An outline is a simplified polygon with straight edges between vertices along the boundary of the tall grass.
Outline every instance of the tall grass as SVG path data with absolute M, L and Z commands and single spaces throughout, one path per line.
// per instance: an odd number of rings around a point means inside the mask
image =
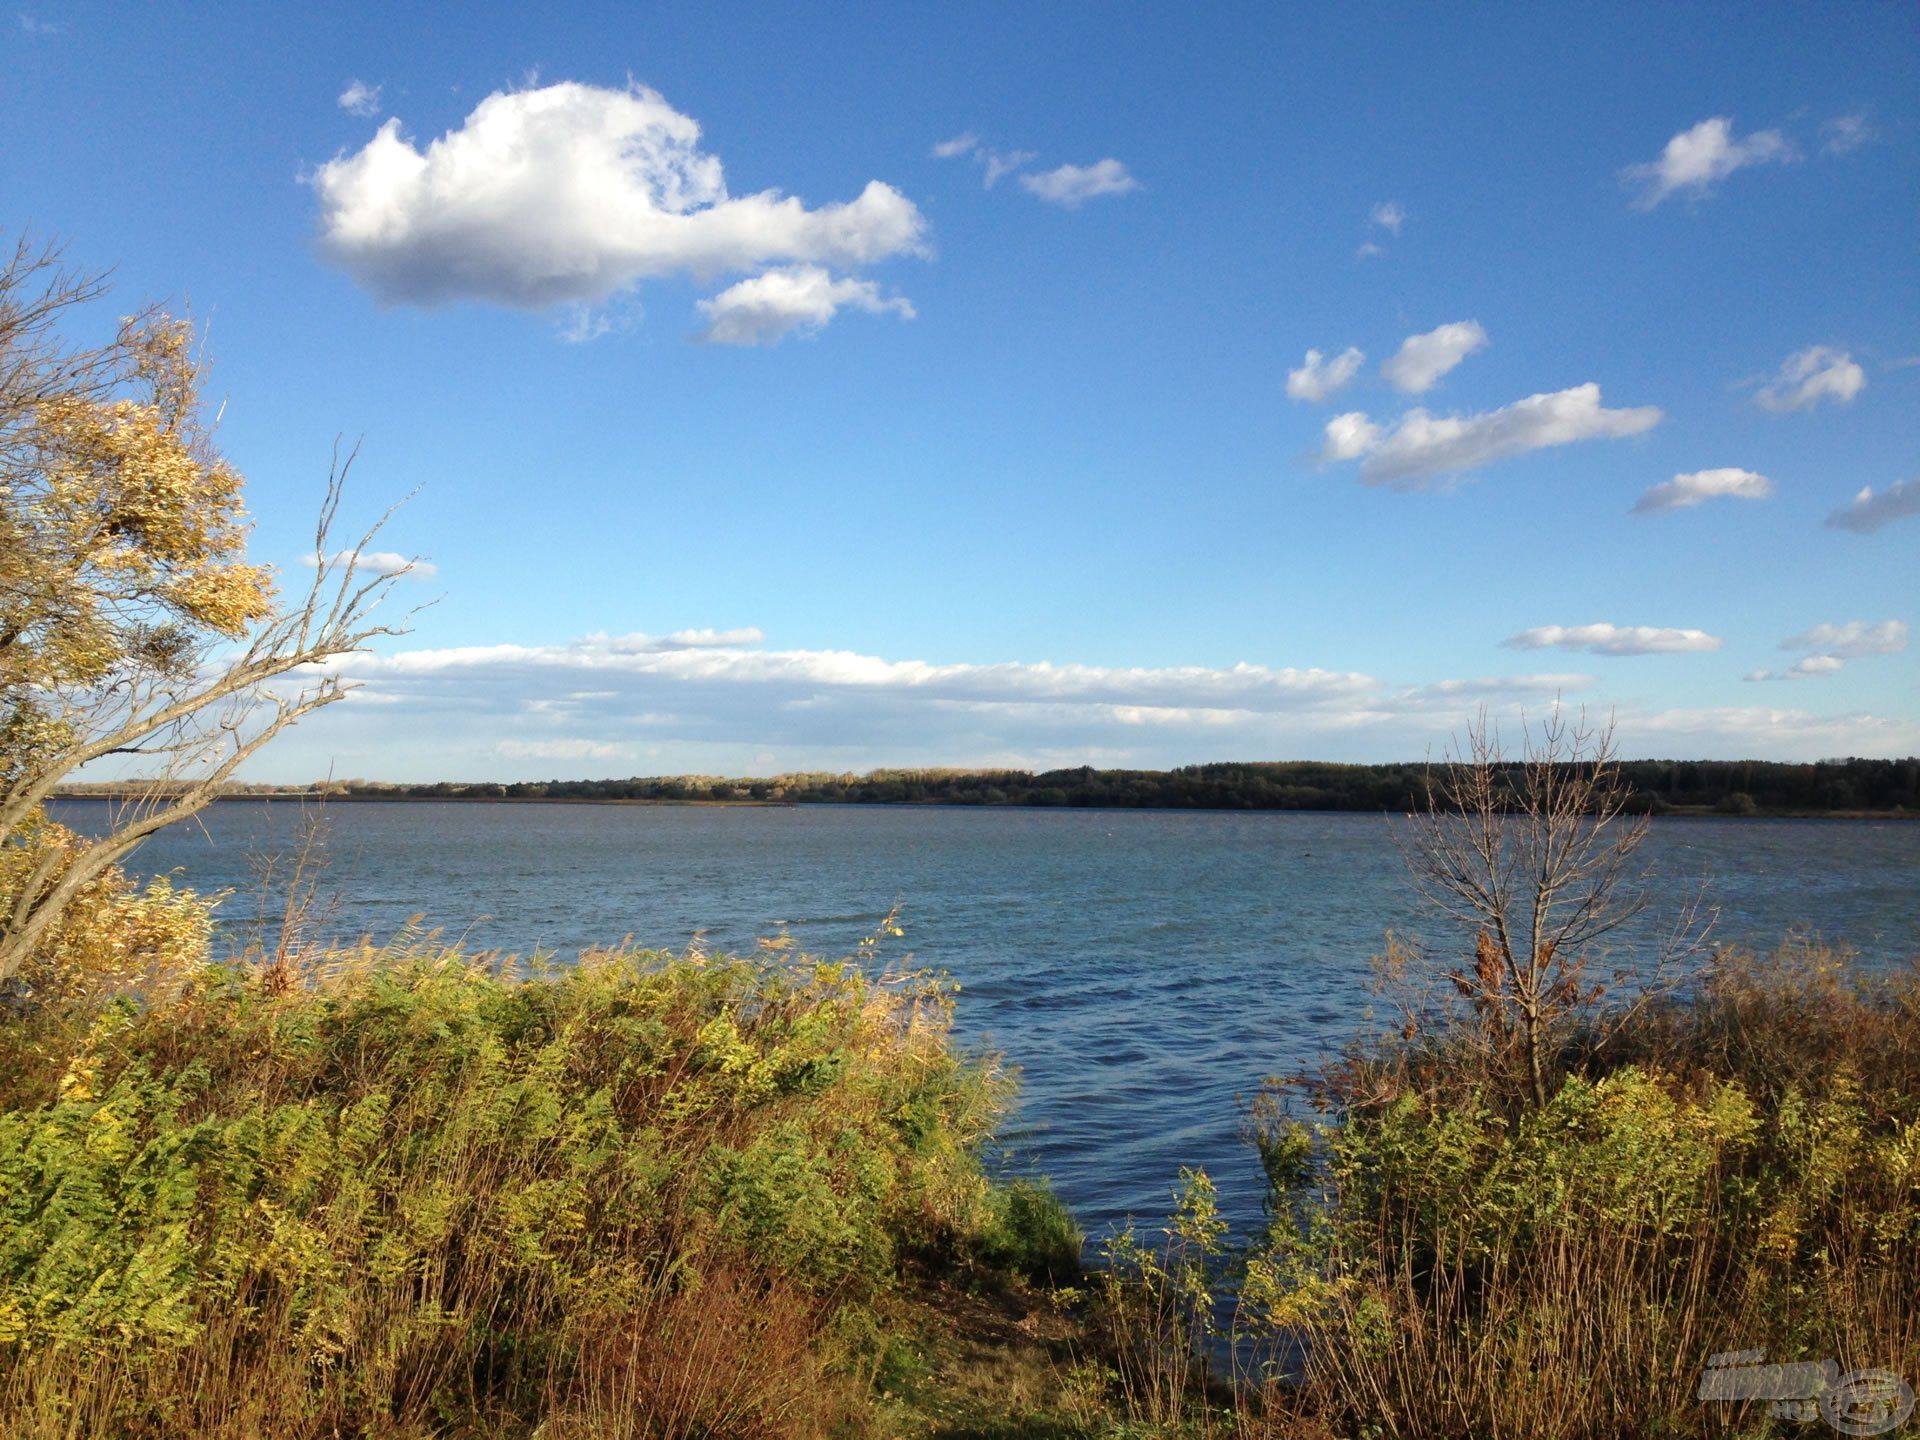
M 529 1436 L 764 1437 L 813 1435 L 853 1423 L 885 1346 L 884 1302 L 906 1262 L 995 1252 L 1010 1264 L 1048 1263 L 1020 1252 L 1019 1225 L 981 1171 L 978 1148 L 1008 1096 L 1004 1076 L 951 1045 L 948 993 L 934 980 L 772 955 L 751 961 L 609 950 L 562 972 L 523 977 L 491 960 L 419 945 L 333 956 L 324 979 L 292 986 L 240 967 L 206 967 L 168 998 L 96 1009 L 82 1032 L 50 1014 L 0 1024 L 0 1433 L 16 1440 L 86 1437 Z

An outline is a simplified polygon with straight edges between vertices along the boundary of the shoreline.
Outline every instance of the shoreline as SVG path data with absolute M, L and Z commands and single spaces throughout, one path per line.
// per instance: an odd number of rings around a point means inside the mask
M 962 811 L 998 810 L 1176 814 L 1185 813 L 1226 814 L 1387 815 L 1397 810 L 1356 807 L 1056 804 L 1014 801 L 978 802 L 935 800 L 707 799 L 642 797 L 447 795 L 344 793 L 309 790 L 272 790 L 216 795 L 212 803 L 306 801 L 324 804 L 484 804 L 739 809 L 938 809 Z M 1651 816 L 1655 819 L 1860 821 L 1900 823 L 1920 820 L 1920 812 L 1904 810 L 1807 810 L 1761 809 L 1749 814 L 1731 814 L 1705 806 L 1668 808 Z M 63 802 L 94 801 L 125 803 L 150 798 L 148 791 L 128 790 L 57 791 L 50 799 Z

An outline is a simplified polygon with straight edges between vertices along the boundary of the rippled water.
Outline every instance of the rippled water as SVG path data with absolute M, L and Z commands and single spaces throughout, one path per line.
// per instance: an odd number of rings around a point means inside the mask
M 679 945 L 701 930 L 716 947 L 744 946 L 785 926 L 812 951 L 843 954 L 898 900 L 913 954 L 963 983 L 958 1019 L 969 1041 L 995 1046 L 1023 1071 L 1023 1107 L 1011 1141 L 1051 1178 L 1093 1235 L 1122 1214 L 1160 1215 L 1181 1164 L 1205 1164 L 1239 1223 L 1258 1215 L 1257 1166 L 1238 1138 L 1237 1101 L 1270 1072 L 1295 1070 L 1334 1047 L 1365 1015 L 1367 963 L 1388 928 L 1430 933 L 1411 900 L 1389 821 L 1378 816 L 992 810 L 888 807 L 706 808 L 459 803 L 334 805 L 327 888 L 339 897 L 338 930 L 386 934 L 415 914 L 487 948 L 569 950 L 630 935 L 646 945 Z M 1809 926 L 1881 959 L 1920 955 L 1920 824 L 1669 819 L 1656 823 L 1647 849 L 1664 913 L 1704 882 L 1723 937 L 1769 943 L 1793 926 Z M 246 923 L 256 857 L 288 852 L 302 827 L 297 803 L 220 803 L 201 826 L 163 832 L 138 855 L 141 870 L 180 870 L 199 888 L 236 888 L 228 923 Z M 62 817 L 86 827 L 105 813 L 99 802 L 69 802 Z

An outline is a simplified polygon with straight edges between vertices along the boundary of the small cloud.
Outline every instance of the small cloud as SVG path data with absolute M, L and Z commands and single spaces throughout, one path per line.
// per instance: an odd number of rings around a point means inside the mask
M 325 557 L 328 567 L 344 567 L 351 564 L 357 573 L 373 576 L 397 576 L 402 574 L 411 579 L 428 579 L 437 576 L 437 567 L 432 562 L 403 555 L 397 552 L 363 551 L 356 557 L 352 551 L 343 549 Z M 319 558 L 310 554 L 302 557 L 300 563 L 309 568 L 319 568 Z
M 1830 527 L 1846 529 L 1859 533 L 1870 533 L 1893 521 L 1920 514 L 1920 480 L 1909 480 L 1895 483 L 1876 493 L 1870 485 L 1862 488 L 1848 505 L 1834 511 L 1827 517 L 1826 524 Z
M 337 98 L 338 107 L 350 114 L 361 117 L 371 117 L 378 113 L 381 103 L 381 85 L 370 86 L 356 78 L 351 80 Z
M 1791 143 L 1777 130 L 1756 131 L 1741 139 L 1734 138 L 1731 117 L 1709 118 L 1669 139 L 1658 160 L 1626 167 L 1621 174 L 1626 181 L 1643 183 L 1634 207 L 1648 211 L 1673 194 L 1687 192 L 1699 197 L 1708 193 L 1715 184 L 1743 168 L 1761 164 L 1791 162 L 1799 157 Z
M 1773 495 L 1773 484 L 1767 477 L 1745 469 L 1728 467 L 1676 474 L 1670 481 L 1659 483 L 1646 490 L 1632 509 L 1633 514 L 1646 515 L 1693 507 L 1715 498 L 1762 500 Z
M 1811 655 L 1800 660 L 1784 671 L 1761 669 L 1746 674 L 1743 679 L 1749 682 L 1760 682 L 1778 680 L 1793 680 L 1824 677 L 1839 672 L 1844 666 L 1844 659 L 1834 655 Z
M 664 649 L 734 648 L 761 644 L 765 637 L 762 630 L 757 627 L 739 627 L 725 630 L 706 628 L 685 629 L 669 634 L 658 644 Z
M 505 758 L 560 760 L 602 759 L 622 758 L 630 753 L 630 747 L 621 743 L 571 738 L 537 740 L 502 740 L 495 745 L 495 753 Z
M 1539 449 L 1594 439 L 1630 437 L 1652 428 L 1664 417 L 1656 406 L 1605 409 L 1598 384 L 1590 383 L 1560 391 L 1534 395 L 1494 411 L 1460 416 L 1437 416 L 1419 407 L 1401 416 L 1391 427 L 1376 426 L 1360 411 L 1334 417 L 1325 428 L 1327 443 L 1322 457 L 1329 460 L 1361 459 L 1359 478 L 1363 483 L 1415 488 L 1430 477 L 1467 471 Z
M 43 37 L 61 33 L 63 27 L 55 22 L 44 20 L 24 12 L 19 12 L 17 18 L 21 30 L 28 35 Z
M 1369 217 L 1372 224 L 1382 228 L 1397 236 L 1400 232 L 1406 218 L 1406 210 L 1396 201 L 1383 201 L 1372 206 Z
M 1427 333 L 1407 337 L 1396 354 L 1381 366 L 1381 375 L 1397 389 L 1408 394 L 1424 393 L 1471 354 L 1486 347 L 1490 341 L 1477 321 L 1447 323 Z
M 1877 136 L 1863 111 L 1834 117 L 1821 125 L 1822 152 L 1831 155 L 1846 154 L 1872 141 Z
M 1845 658 L 1853 658 L 1897 653 L 1907 648 L 1910 628 L 1902 621 L 1890 620 L 1875 623 L 1855 620 L 1841 623 L 1824 623 L 1782 641 L 1780 647 L 1785 650 L 1807 650 Z
M 1699 629 L 1612 625 L 1604 622 L 1579 626 L 1545 626 L 1522 631 L 1502 642 L 1505 647 L 1516 649 L 1560 648 L 1608 656 L 1709 652 L 1721 648 L 1723 640 Z
M 1022 168 L 1037 158 L 1037 152 L 1025 150 L 1015 150 L 1004 152 L 983 150 L 978 154 L 983 167 L 983 188 L 991 189 L 1001 178 Z
M 1124 195 L 1142 187 L 1119 160 L 1107 158 L 1088 166 L 1066 164 L 1046 172 L 1021 177 L 1021 185 L 1030 193 L 1047 202 L 1074 209 L 1093 197 Z
M 1318 349 L 1309 349 L 1301 366 L 1288 372 L 1286 392 L 1290 398 L 1315 403 L 1323 401 L 1347 385 L 1362 366 L 1365 356 L 1358 348 L 1350 347 L 1337 356 L 1327 360 Z
M 985 146 L 975 132 L 969 131 L 935 145 L 931 151 L 935 158 L 948 159 L 971 157 L 981 167 L 983 174 L 983 188 L 991 189 L 1005 176 L 1022 168 L 1037 158 L 1037 152 L 1019 149 L 1000 151 Z
M 1342 414 L 1329 420 L 1325 427 L 1326 443 L 1321 457 L 1330 462 L 1358 459 L 1378 444 L 1381 432 L 1379 427 L 1372 423 L 1364 412 L 1355 411 Z
M 813 334 L 826 325 L 843 306 L 875 314 L 894 313 L 906 320 L 916 317 L 911 303 L 903 298 L 883 298 L 876 282 L 846 278 L 836 280 L 822 266 L 798 265 L 773 269 L 734 285 L 697 304 L 708 323 L 700 338 L 709 343 L 742 346 L 772 345 L 791 333 Z
M 1811 409 L 1828 398 L 1840 404 L 1850 403 L 1867 384 L 1865 372 L 1849 353 L 1829 346 L 1815 345 L 1789 356 L 1782 364 L 1775 377 L 1755 393 L 1755 402 L 1762 408 L 1777 414 Z
M 1362 241 L 1356 252 L 1358 258 L 1368 258 L 1382 256 L 1387 253 L 1387 249 L 1371 240 Z

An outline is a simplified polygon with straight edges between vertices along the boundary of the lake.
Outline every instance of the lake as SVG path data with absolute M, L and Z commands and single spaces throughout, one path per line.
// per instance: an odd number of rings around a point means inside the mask
M 1047 1173 L 1095 1239 L 1118 1217 L 1162 1215 L 1181 1164 L 1205 1165 L 1238 1228 L 1258 1220 L 1258 1166 L 1239 1138 L 1238 1101 L 1270 1073 L 1295 1071 L 1334 1048 L 1366 1019 L 1368 964 L 1389 928 L 1449 941 L 1411 896 L 1392 831 L 1401 821 L 1366 815 L 856 807 L 732 808 L 413 802 L 335 804 L 326 813 L 335 932 L 385 936 L 415 915 L 476 947 L 567 952 L 630 935 L 647 946 L 682 946 L 698 931 L 716 948 L 746 947 L 785 928 L 813 953 L 844 955 L 898 901 L 911 954 L 962 983 L 957 1019 L 968 1042 L 994 1046 L 1022 1071 L 1022 1108 L 1007 1137 L 1018 1161 Z M 1702 887 L 1718 911 L 1717 938 L 1767 944 L 1800 925 L 1882 961 L 1920 955 L 1920 824 L 1855 821 L 1675 819 L 1656 821 L 1644 852 L 1662 917 Z M 257 862 L 295 849 L 305 813 L 297 801 L 215 804 L 200 823 L 163 831 L 135 857 L 139 872 L 177 871 L 202 890 L 234 889 L 223 923 L 247 928 L 258 906 Z M 107 813 L 103 802 L 61 802 L 60 819 L 90 829 Z

